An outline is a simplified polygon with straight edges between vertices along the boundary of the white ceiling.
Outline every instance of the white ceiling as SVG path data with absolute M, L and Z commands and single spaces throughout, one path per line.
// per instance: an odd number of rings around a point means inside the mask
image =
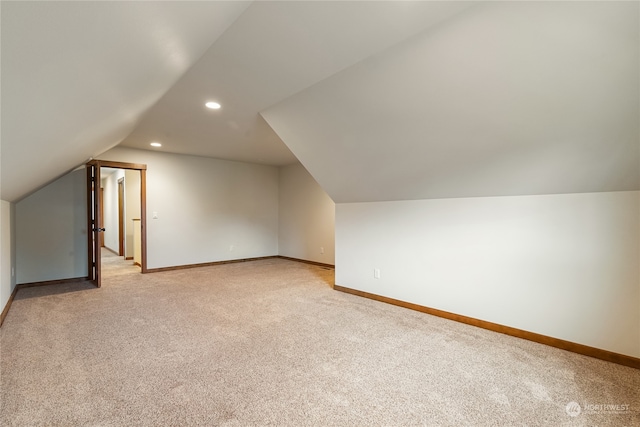
M 163 151 L 283 166 L 299 159 L 337 202 L 640 189 L 639 117 L 639 7 L 637 2 L 367 2 L 149 2 L 2 2 L 2 142 L 1 199 L 14 201 L 115 145 L 148 149 L 151 141 L 163 142 Z M 209 99 L 222 103 L 220 111 L 206 110 L 202 104 Z
M 161 142 L 165 151 L 275 165 L 285 165 L 298 161 L 258 113 L 264 109 L 448 17 L 470 6 L 467 2 L 256 2 L 217 40 L 199 61 L 149 110 L 136 128 L 120 145 L 148 150 L 151 141 Z M 218 111 L 207 110 L 203 104 L 208 100 L 218 101 L 223 107 Z

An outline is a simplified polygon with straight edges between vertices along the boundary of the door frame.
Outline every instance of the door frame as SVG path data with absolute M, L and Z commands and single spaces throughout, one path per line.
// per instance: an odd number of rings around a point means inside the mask
M 125 227 L 124 223 L 125 209 L 125 204 L 124 200 L 125 196 L 125 188 L 124 178 L 121 178 L 117 180 L 118 187 L 118 246 L 119 256 L 125 256 Z
M 141 253 L 141 273 L 148 273 L 147 262 L 147 231 L 146 196 L 146 176 L 147 164 L 141 164 L 102 160 L 92 160 L 85 164 L 88 170 L 95 166 L 99 171 L 102 167 L 122 169 L 135 170 L 140 171 L 140 191 Z M 89 240 L 88 255 L 87 259 L 92 260 L 100 256 L 100 248 L 92 244 L 92 231 L 88 229 Z M 97 287 L 100 287 L 100 262 L 96 262 L 97 268 L 95 273 L 89 263 L 88 267 L 89 279 L 97 283 Z M 96 200 L 97 204 L 96 208 L 97 212 L 101 212 L 102 208 L 102 198 L 97 196 Z M 87 216 L 88 223 L 91 224 L 91 214 L 90 207 L 88 207 Z M 87 187 L 91 189 L 91 183 L 87 181 Z M 96 187 L 100 188 L 100 183 L 98 182 Z M 88 199 L 88 206 L 91 202 Z M 98 277 L 91 277 L 95 275 Z

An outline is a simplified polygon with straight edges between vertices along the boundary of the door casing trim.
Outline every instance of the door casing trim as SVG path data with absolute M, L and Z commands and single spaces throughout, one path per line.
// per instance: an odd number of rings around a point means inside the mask
M 147 263 L 147 232 L 146 197 L 146 176 L 147 164 L 142 164 L 121 162 L 105 160 L 92 160 L 86 164 L 87 166 L 92 165 L 101 168 L 103 167 L 121 169 L 136 170 L 140 171 L 140 189 L 141 237 L 141 272 L 144 274 L 148 272 Z M 89 216 L 90 212 L 87 212 L 87 216 Z M 91 251 L 90 247 L 87 251 Z

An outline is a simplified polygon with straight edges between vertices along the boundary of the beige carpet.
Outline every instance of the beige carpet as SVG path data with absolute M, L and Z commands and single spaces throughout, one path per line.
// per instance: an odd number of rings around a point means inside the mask
M 85 284 L 48 286 L 20 290 L 0 332 L 1 379 L 1 426 L 59 425 L 64 426 L 220 426 L 415 426 L 640 426 L 640 371 L 331 290 L 334 271 L 281 259 L 274 259 L 144 275 L 116 258 L 106 262 L 103 287 L 96 290 Z M 577 402 L 580 412 L 566 413 L 569 402 Z

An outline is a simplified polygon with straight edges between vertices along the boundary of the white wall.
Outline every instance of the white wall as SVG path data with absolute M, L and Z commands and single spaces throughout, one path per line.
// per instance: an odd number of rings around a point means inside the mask
M 148 268 L 154 268 L 274 255 L 278 255 L 278 171 L 276 167 L 198 157 L 117 147 L 99 156 L 99 159 L 147 164 L 147 224 Z M 157 219 L 153 219 L 153 212 L 157 212 Z
M 12 274 L 12 270 L 14 266 L 14 219 L 15 221 L 14 205 L 6 201 L 2 200 L 0 203 L 0 291 L 0 312 L 3 311 L 16 285 L 15 278 Z
M 554 195 L 474 198 L 342 204 L 336 205 L 336 284 L 364 291 L 640 358 L 640 276 L 638 262 L 640 255 L 640 191 Z M 380 269 L 380 279 L 374 279 L 374 268 Z
M 103 225 L 105 229 L 104 233 L 104 245 L 115 253 L 119 253 L 119 234 L 118 211 L 118 180 L 124 177 L 124 170 L 119 169 L 101 178 L 103 191 L 103 210 L 104 212 Z
M 17 283 L 25 283 L 87 276 L 87 227 L 86 204 L 86 171 L 82 169 L 72 172 L 16 203 L 15 231 L 16 235 L 16 267 Z
M 335 260 L 334 224 L 335 220 L 335 204 L 331 199 L 301 164 L 297 164 L 281 167 L 279 171 L 279 217 L 278 246 L 280 255 L 328 264 L 334 264 Z
M 125 228 L 125 257 L 133 258 L 134 254 L 134 249 L 133 242 L 134 232 L 133 219 L 140 219 L 141 214 L 140 195 L 140 172 L 136 170 L 124 170 L 125 180 Z

